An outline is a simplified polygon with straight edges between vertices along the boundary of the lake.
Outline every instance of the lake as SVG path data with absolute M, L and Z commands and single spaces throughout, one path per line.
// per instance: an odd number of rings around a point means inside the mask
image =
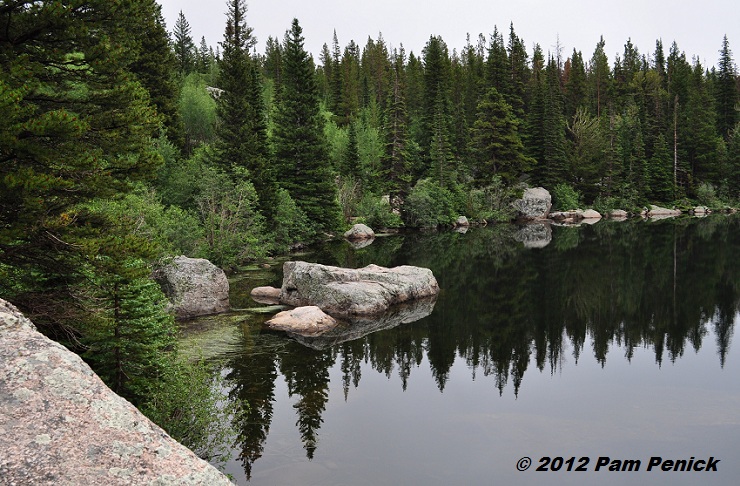
M 224 470 L 240 485 L 364 485 L 615 484 L 730 485 L 740 477 L 740 355 L 732 336 L 740 315 L 740 217 L 719 215 L 700 219 L 606 221 L 575 227 L 497 225 L 456 232 L 410 233 L 377 237 L 371 245 L 357 250 L 344 240 L 326 244 L 290 258 L 346 267 L 413 265 L 431 268 L 442 290 L 437 299 L 419 314 L 427 317 L 371 332 L 304 339 L 265 329 L 262 324 L 268 318 L 247 295 L 254 285 L 281 285 L 281 264 L 250 270 L 232 280 L 232 306 L 240 311 L 187 323 L 184 344 L 199 343 L 206 357 L 219 365 L 231 399 L 250 404 L 248 414 L 236 425 L 239 436 Z

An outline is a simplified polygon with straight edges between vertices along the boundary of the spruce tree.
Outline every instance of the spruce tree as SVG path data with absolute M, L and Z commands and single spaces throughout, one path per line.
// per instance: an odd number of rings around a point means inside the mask
M 509 40 L 507 46 L 509 73 L 509 82 L 508 93 L 504 93 L 504 97 L 512 108 L 514 114 L 518 120 L 525 120 L 526 98 L 526 89 L 530 72 L 527 62 L 528 58 L 525 45 L 523 40 L 517 36 L 514 30 L 513 23 L 510 23 L 510 29 Z
M 395 59 L 392 71 L 392 77 L 386 111 L 384 129 L 386 147 L 382 161 L 381 177 L 385 181 L 392 205 L 396 204 L 399 198 L 404 199 L 410 189 L 411 179 L 411 157 L 409 151 L 408 116 L 405 103 L 404 74 L 405 54 L 402 47 L 394 55 Z
M 152 12 L 138 2 L 112 2 L 94 0 L 86 2 L 41 2 L 31 8 L 23 2 L 6 3 L 0 10 L 0 21 L 4 27 L 0 33 L 0 103 L 3 115 L 0 119 L 0 253 L 0 296 L 44 290 L 62 293 L 80 278 L 81 247 L 88 236 L 107 231 L 104 225 L 88 216 L 82 205 L 98 197 L 112 197 L 128 190 L 133 182 L 151 177 L 160 162 L 149 140 L 159 129 L 159 120 L 149 102 L 149 95 L 131 71 L 131 66 L 141 53 L 136 37 Z
M 252 35 L 252 30 L 246 23 L 246 5 L 244 0 L 230 0 L 218 79 L 218 87 L 223 90 L 217 100 L 217 114 L 220 122 L 217 134 L 218 138 L 216 162 L 228 172 L 245 174 L 241 169 L 245 169 L 247 178 L 251 180 L 259 197 L 259 208 L 268 213 L 272 205 L 271 201 L 274 194 L 274 174 L 268 163 L 269 159 L 266 120 L 259 72 L 255 60 L 251 58 L 249 51 L 255 44 L 256 40 Z
M 729 138 L 731 130 L 733 130 L 738 119 L 737 105 L 740 100 L 740 95 L 738 91 L 737 70 L 733 59 L 726 34 L 723 39 L 718 68 L 716 94 L 717 127 L 721 135 L 727 139 Z
M 286 189 L 317 230 L 334 231 L 340 222 L 340 212 L 337 200 L 337 190 L 330 167 L 327 144 L 324 134 L 324 120 L 320 113 L 319 98 L 312 61 L 304 48 L 304 40 L 298 20 L 294 18 L 291 28 L 285 35 L 283 45 L 282 89 L 278 101 L 273 138 L 274 155 L 279 184 Z
M 602 35 L 593 54 L 589 66 L 589 81 L 591 93 L 592 105 L 592 112 L 599 118 L 606 113 L 606 109 L 609 105 L 612 81 L 608 58 L 604 50 L 605 46 L 605 42 Z
M 187 20 L 184 14 L 181 10 L 175 23 L 173 33 L 173 49 L 177 61 L 178 71 L 182 77 L 188 74 L 195 68 L 196 54 L 196 48 L 191 33 L 191 29 Z
M 488 186 L 497 175 L 510 183 L 533 167 L 534 160 L 524 155 L 524 148 L 518 132 L 518 123 L 511 108 L 496 88 L 491 87 L 478 105 L 478 116 L 472 128 L 471 141 L 472 145 L 471 150 L 476 164 L 471 169 L 477 186 Z
M 422 110 L 420 124 L 419 141 L 425 161 L 426 170 L 432 166 L 431 155 L 432 140 L 442 118 L 447 116 L 448 112 L 439 113 L 440 109 L 444 110 L 448 109 L 442 102 L 449 98 L 450 83 L 450 62 L 447 46 L 440 36 L 431 36 L 423 51 L 423 89 Z
M 139 49 L 141 53 L 131 66 L 131 70 L 137 77 L 149 94 L 152 103 L 161 117 L 167 138 L 180 148 L 184 148 L 185 141 L 184 128 L 178 107 L 179 91 L 178 80 L 176 79 L 177 61 L 170 47 L 169 38 L 161 11 L 161 7 L 155 0 L 143 0 L 141 8 L 148 12 L 144 17 L 145 21 L 138 30 L 137 38 L 140 43 Z

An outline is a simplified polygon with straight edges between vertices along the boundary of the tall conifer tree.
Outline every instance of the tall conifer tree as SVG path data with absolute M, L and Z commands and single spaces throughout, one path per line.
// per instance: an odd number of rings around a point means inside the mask
M 177 60 L 178 70 L 180 75 L 184 76 L 191 72 L 195 67 L 196 53 L 196 48 L 191 33 L 191 28 L 182 10 L 181 10 L 175 23 L 173 33 L 173 49 Z
M 259 70 L 256 62 L 250 55 L 250 50 L 257 41 L 252 35 L 252 28 L 246 24 L 246 5 L 244 0 L 230 0 L 227 16 L 227 23 L 222 44 L 222 58 L 219 71 L 218 86 L 222 91 L 217 100 L 217 112 L 220 122 L 218 131 L 217 162 L 228 172 L 237 172 L 241 169 L 246 169 L 246 175 L 252 182 L 260 200 L 259 207 L 269 213 L 274 192 L 274 174 L 268 163 L 269 158 L 266 123 Z
M 333 231 L 341 220 L 337 197 L 337 190 L 330 167 L 327 144 L 324 134 L 324 121 L 320 113 L 319 95 L 315 80 L 313 62 L 304 48 L 304 40 L 298 20 L 294 18 L 291 28 L 285 35 L 283 45 L 283 75 L 282 90 L 278 101 L 273 140 L 279 184 L 284 187 L 318 230 Z
M 728 139 L 738 120 L 738 116 L 737 105 L 740 100 L 740 95 L 738 91 L 737 70 L 733 59 L 726 34 L 723 39 L 718 68 L 718 76 L 716 90 L 717 126 L 722 136 Z

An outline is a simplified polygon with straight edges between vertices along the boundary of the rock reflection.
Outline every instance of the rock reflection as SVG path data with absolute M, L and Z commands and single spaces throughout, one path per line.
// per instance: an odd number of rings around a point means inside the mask
M 286 333 L 302 345 L 318 350 L 324 350 L 341 343 L 362 338 L 374 332 L 391 329 L 402 324 L 412 323 L 430 315 L 433 311 L 437 296 L 419 299 L 412 302 L 395 305 L 384 314 L 377 316 L 358 316 L 341 321 L 340 325 L 318 336 L 304 335 L 293 333 Z

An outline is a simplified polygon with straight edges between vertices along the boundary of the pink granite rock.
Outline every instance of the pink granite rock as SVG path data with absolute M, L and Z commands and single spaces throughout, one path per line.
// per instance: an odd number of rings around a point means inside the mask
M 111 391 L 77 355 L 36 331 L 35 326 L 12 305 L 0 298 L 0 483 L 10 485 L 135 485 L 152 484 L 227 485 L 232 483 L 216 469 L 170 437 L 127 401 Z

